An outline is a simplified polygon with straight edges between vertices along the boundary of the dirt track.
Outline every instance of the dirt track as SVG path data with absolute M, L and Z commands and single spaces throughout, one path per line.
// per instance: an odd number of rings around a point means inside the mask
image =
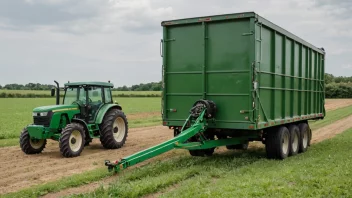
M 0 151 L 1 160 L 0 165 L 0 169 L 3 170 L 0 174 L 0 194 L 16 191 L 20 189 L 31 185 L 43 183 L 61 178 L 61 177 L 79 173 L 99 167 L 104 167 L 104 159 L 115 160 L 162 142 L 173 137 L 173 131 L 168 129 L 167 127 L 157 126 L 158 127 L 153 127 L 134 129 L 129 130 L 128 140 L 123 148 L 115 150 L 104 150 L 98 139 L 94 140 L 91 145 L 85 148 L 80 156 L 75 158 L 63 158 L 59 151 L 58 142 L 52 141 L 48 141 L 48 144 L 42 154 L 34 155 L 25 155 L 18 146 L 1 148 Z
M 80 157 L 68 159 L 62 157 L 59 151 L 58 143 L 49 140 L 47 147 L 42 154 L 28 156 L 23 153 L 18 146 L 10 147 L 0 148 L 0 155 L 1 157 L 0 168 L 3 172 L 0 172 L 0 194 L 16 191 L 36 184 L 41 184 L 50 181 L 56 180 L 62 177 L 94 169 L 98 167 L 104 167 L 103 163 L 105 159 L 113 160 L 118 159 L 162 142 L 173 137 L 173 132 L 166 127 L 160 126 L 155 127 L 151 127 L 135 129 L 130 129 L 128 139 L 124 147 L 117 150 L 105 150 L 100 144 L 99 140 L 94 140 L 90 146 L 86 147 Z M 348 117 L 333 124 L 320 129 L 318 134 L 314 133 L 312 142 L 314 143 L 330 137 L 347 129 L 352 127 L 352 117 Z M 352 100 L 327 100 L 326 109 L 328 111 L 350 105 L 352 105 Z

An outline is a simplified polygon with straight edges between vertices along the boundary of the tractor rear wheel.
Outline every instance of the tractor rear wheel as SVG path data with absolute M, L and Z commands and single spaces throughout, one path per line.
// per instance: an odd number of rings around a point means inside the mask
M 41 140 L 36 139 L 32 139 L 29 135 L 28 130 L 25 128 L 24 128 L 21 133 L 20 138 L 20 146 L 23 152 L 27 154 L 37 154 L 42 152 L 46 145 L 47 141 L 46 139 L 39 139 Z
M 71 123 L 66 126 L 62 131 L 61 136 L 59 140 L 59 145 L 61 154 L 65 157 L 75 157 L 79 156 L 83 149 L 85 144 L 85 132 L 84 128 L 81 124 L 77 123 Z
M 101 133 L 100 140 L 104 148 L 111 149 L 116 149 L 121 148 L 124 144 L 127 138 L 128 132 L 128 122 L 126 117 L 124 113 L 120 110 L 116 109 L 111 109 L 113 110 L 108 111 L 104 118 L 103 122 L 101 126 Z

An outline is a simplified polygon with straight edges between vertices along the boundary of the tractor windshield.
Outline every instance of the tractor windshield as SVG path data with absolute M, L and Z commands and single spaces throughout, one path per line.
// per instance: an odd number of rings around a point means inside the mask
M 83 89 L 75 87 L 68 87 L 65 92 L 65 94 L 63 104 L 67 105 L 71 105 L 74 102 L 78 100 L 80 100 L 85 103 L 85 91 L 84 93 Z

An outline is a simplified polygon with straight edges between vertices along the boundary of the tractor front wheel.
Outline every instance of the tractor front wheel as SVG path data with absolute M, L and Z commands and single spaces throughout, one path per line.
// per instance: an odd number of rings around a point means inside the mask
M 104 148 L 111 149 L 116 149 L 121 148 L 124 144 L 126 140 L 128 132 L 128 124 L 127 119 L 124 113 L 120 110 L 116 109 L 111 109 L 113 110 L 108 111 L 104 118 L 103 122 L 101 126 L 101 133 L 100 140 Z
M 24 128 L 20 136 L 20 146 L 23 152 L 27 154 L 37 154 L 42 152 L 46 145 L 47 141 L 46 139 L 32 139 L 29 135 L 28 130 L 25 128 Z
M 62 131 L 61 136 L 59 142 L 60 150 L 61 154 L 65 157 L 75 157 L 79 156 L 83 149 L 85 144 L 85 132 L 84 128 L 81 124 L 77 123 L 71 123 L 66 126 Z

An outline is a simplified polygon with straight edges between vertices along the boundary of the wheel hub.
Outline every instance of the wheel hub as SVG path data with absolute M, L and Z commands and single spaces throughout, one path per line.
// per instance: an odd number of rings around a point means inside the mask
M 112 131 L 114 138 L 117 142 L 121 142 L 122 141 L 124 137 L 126 132 L 125 123 L 124 119 L 120 118 L 122 117 L 117 117 L 114 122 L 113 124 Z
M 80 132 L 81 131 L 75 130 L 71 133 L 69 141 L 70 145 L 69 145 L 72 151 L 75 152 L 79 151 L 80 147 L 81 148 L 83 141 L 82 136 Z
M 37 139 L 30 139 L 30 145 L 35 149 L 39 149 L 44 143 L 44 139 L 39 139 L 41 140 Z

